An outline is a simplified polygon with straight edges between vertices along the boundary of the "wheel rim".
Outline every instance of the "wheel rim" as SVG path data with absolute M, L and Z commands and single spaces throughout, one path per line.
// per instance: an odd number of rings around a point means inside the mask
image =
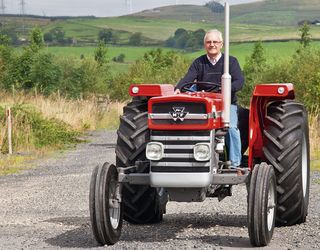
M 275 185 L 274 181 L 271 179 L 269 184 L 270 186 L 268 194 L 267 214 L 267 219 L 268 231 L 271 231 L 273 227 L 274 222 L 275 208 Z
M 115 229 L 117 229 L 119 225 L 120 221 L 120 203 L 118 199 L 117 198 L 117 183 L 115 180 L 111 180 L 109 188 L 109 215 L 111 226 Z
M 307 196 L 306 195 L 307 187 L 307 181 L 308 163 L 307 155 L 306 138 L 304 134 L 303 138 L 302 147 L 302 179 L 303 197 Z

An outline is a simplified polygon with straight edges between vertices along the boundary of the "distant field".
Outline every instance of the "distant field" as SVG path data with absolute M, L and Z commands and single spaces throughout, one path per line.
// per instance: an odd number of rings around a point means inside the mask
M 194 21 L 191 16 L 189 21 L 166 19 L 148 18 L 129 16 L 125 16 L 121 17 L 86 19 L 77 19 L 55 22 L 46 27 L 45 31 L 58 26 L 62 27 L 65 31 L 67 37 L 71 37 L 80 40 L 78 41 L 97 40 L 98 34 L 101 29 L 111 28 L 120 32 L 127 32 L 127 34 L 122 34 L 120 38 L 122 40 L 128 40 L 129 35 L 136 32 L 141 32 L 143 36 L 153 40 L 155 42 L 159 42 L 167 40 L 178 28 L 182 28 L 193 31 L 201 28 L 205 30 L 216 28 L 223 31 L 223 26 L 220 22 Z M 255 24 L 248 24 L 235 21 L 232 21 L 231 26 L 231 36 L 234 42 L 255 41 L 260 39 L 263 40 L 280 40 L 299 39 L 298 26 L 263 25 Z M 312 27 L 311 32 L 314 38 L 320 39 L 320 27 Z M 269 15 L 260 18 L 271 18 Z M 277 18 L 281 21 L 281 16 Z
M 108 48 L 108 56 L 110 60 L 115 57 L 122 53 L 125 54 L 125 63 L 112 63 L 111 68 L 115 73 L 120 72 L 126 71 L 131 63 L 138 59 L 142 57 L 145 52 L 155 49 L 155 47 L 121 47 L 113 46 Z M 263 46 L 265 49 L 268 62 L 272 64 L 275 60 L 279 60 L 287 58 L 293 54 L 298 47 L 299 43 L 294 41 L 288 42 L 264 42 Z M 95 48 L 93 47 L 48 47 L 47 50 L 61 57 L 61 56 L 78 58 L 82 55 L 86 57 L 93 57 Z M 245 58 L 251 54 L 253 47 L 253 43 L 242 43 L 238 44 L 232 44 L 230 48 L 230 54 L 237 57 L 241 65 L 243 66 L 245 62 Z M 202 49 L 201 51 L 190 53 L 180 51 L 191 59 L 191 60 L 204 53 Z M 320 42 L 313 42 L 311 46 L 316 46 L 320 48 Z M 163 50 L 168 51 L 171 49 L 166 48 Z
M 107 55 L 108 53 L 108 58 L 111 59 L 121 54 L 121 53 L 125 54 L 125 62 L 129 62 L 130 63 L 143 56 L 145 52 L 149 51 L 153 49 L 156 49 L 156 47 L 140 47 L 114 46 L 110 46 L 106 48 L 108 49 Z M 94 50 L 97 48 L 93 47 L 49 47 L 45 49 L 50 52 L 59 56 L 72 57 L 78 58 L 82 55 L 86 57 L 90 57 L 94 55 Z M 167 51 L 171 50 L 172 49 L 165 48 L 162 50 Z

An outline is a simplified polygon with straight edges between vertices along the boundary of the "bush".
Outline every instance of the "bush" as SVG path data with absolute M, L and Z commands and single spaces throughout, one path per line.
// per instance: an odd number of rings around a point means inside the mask
M 31 67 L 30 72 L 30 81 L 32 82 L 32 86 L 42 93 L 47 96 L 55 92 L 59 89 L 62 75 L 60 68 L 56 62 L 55 64 L 55 59 L 53 54 L 47 53 L 40 53 L 34 56 L 34 62 Z
M 298 101 L 302 102 L 311 112 L 318 112 L 320 109 L 320 75 L 319 71 L 320 59 L 320 49 L 307 47 L 307 48 L 299 50 L 290 58 L 288 60 L 275 62 L 271 65 L 267 65 L 261 41 L 255 44 L 252 55 L 246 59 L 246 63 L 244 67 L 244 72 L 246 80 L 245 87 L 238 93 L 240 105 L 249 106 L 249 99 L 252 95 L 254 86 L 258 83 L 294 83 L 295 95 Z
M 77 137 L 79 133 L 74 131 L 66 124 L 56 119 L 44 119 L 41 114 L 36 111 L 30 106 L 21 104 L 17 104 L 12 107 L 13 132 L 12 137 L 13 148 L 16 150 L 14 151 L 41 149 L 46 147 L 55 148 L 62 148 L 64 145 L 77 142 Z M 1 153 L 8 153 L 7 143 L 7 136 L 1 138 Z M 0 122 L 3 128 L 5 123 L 4 107 L 0 106 Z
M 94 56 L 95 60 L 91 59 L 83 59 L 81 60 L 60 58 L 50 53 L 42 52 L 43 43 L 42 32 L 38 29 L 34 29 L 31 34 L 31 41 L 29 45 L 23 48 L 22 52 L 13 53 L 11 48 L 8 44 L 6 37 L 0 36 L 0 87 L 10 91 L 13 89 L 19 91 L 36 91 L 47 96 L 58 91 L 64 96 L 71 98 L 80 98 L 84 96 L 89 96 L 97 93 L 106 94 L 107 88 L 106 83 L 110 77 L 107 56 L 107 49 L 101 41 L 95 52 Z M 124 60 L 121 54 L 119 60 Z
M 120 63 L 123 63 L 125 58 L 125 54 L 122 53 L 116 57 L 113 58 L 112 61 Z
M 311 112 L 315 112 L 320 110 L 320 75 L 319 71 L 320 59 L 320 49 L 312 48 L 308 48 L 293 55 L 291 59 L 286 61 L 280 62 L 272 66 L 269 71 L 265 72 L 262 77 L 265 82 L 284 82 L 293 83 L 295 88 L 295 93 L 296 97 L 300 102 L 304 103 Z

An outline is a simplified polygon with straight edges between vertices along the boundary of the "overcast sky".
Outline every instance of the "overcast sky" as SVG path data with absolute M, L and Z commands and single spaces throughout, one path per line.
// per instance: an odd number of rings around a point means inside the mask
M 147 9 L 163 6 L 178 4 L 186 4 L 203 5 L 211 0 L 24 0 L 25 4 L 24 13 L 29 14 L 52 16 L 82 16 L 91 15 L 103 17 L 110 16 L 116 16 L 128 14 L 131 12 L 136 12 Z M 5 7 L 5 13 L 16 14 L 21 14 L 21 4 L 22 0 L 3 0 Z M 229 0 L 229 4 L 236 4 L 240 3 L 253 2 L 258 0 Z M 3 13 L 1 8 L 0 13 Z M 130 5 L 130 1 L 133 3 Z M 1 6 L 1 0 L 0 1 Z

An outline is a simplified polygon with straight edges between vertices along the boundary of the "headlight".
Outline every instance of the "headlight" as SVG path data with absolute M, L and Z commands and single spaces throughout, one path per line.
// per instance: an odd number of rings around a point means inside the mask
M 157 161 L 162 159 L 164 154 L 164 147 L 162 143 L 156 142 L 150 142 L 147 144 L 146 151 L 146 158 L 150 160 Z
M 211 154 L 211 147 L 209 143 L 198 143 L 194 146 L 193 150 L 194 154 L 194 158 L 198 161 L 206 161 L 210 160 Z

